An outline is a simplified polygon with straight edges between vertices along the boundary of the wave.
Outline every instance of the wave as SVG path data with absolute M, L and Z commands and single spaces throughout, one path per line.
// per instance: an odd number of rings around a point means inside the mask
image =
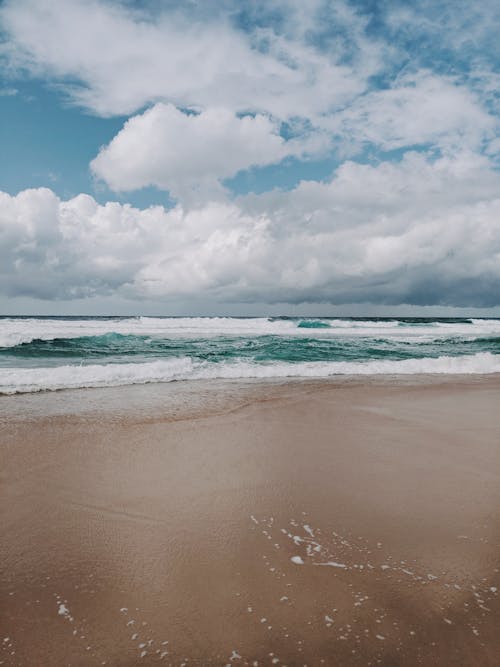
M 313 329 L 315 338 L 334 337 L 376 337 L 402 341 L 429 340 L 458 336 L 471 338 L 500 335 L 500 320 L 481 319 L 453 321 L 433 321 L 385 320 L 309 318 L 252 318 L 206 317 L 166 318 L 137 317 L 133 318 L 108 318 L 82 319 L 0 318 L 0 348 L 7 349 L 37 340 L 42 341 L 104 336 L 113 334 L 175 339 L 190 338 L 209 338 L 219 336 L 233 337 L 274 335 L 279 336 L 310 336 Z
M 298 328 L 308 328 L 312 329 L 321 328 L 331 328 L 331 324 L 322 320 L 300 320 L 297 325 Z
M 23 319 L 7 318 L 0 321 L 0 348 L 8 348 L 38 340 L 68 339 L 101 336 L 113 334 L 177 338 L 201 338 L 222 335 L 261 335 L 270 334 L 285 335 L 297 329 L 296 324 L 290 320 L 271 321 L 267 318 L 226 318 L 222 317 L 162 318 L 138 317 L 139 318 L 93 319 L 72 320 L 60 319 Z
M 0 394 L 12 394 L 67 389 L 116 386 L 165 382 L 180 380 L 224 379 L 325 378 L 337 375 L 374 375 L 455 374 L 491 374 L 500 372 L 500 355 L 484 352 L 471 355 L 399 360 L 383 360 L 360 362 L 304 362 L 298 363 L 282 362 L 259 363 L 246 361 L 214 362 L 200 361 L 187 357 L 141 363 L 77 365 L 37 368 L 16 368 L 0 369 Z

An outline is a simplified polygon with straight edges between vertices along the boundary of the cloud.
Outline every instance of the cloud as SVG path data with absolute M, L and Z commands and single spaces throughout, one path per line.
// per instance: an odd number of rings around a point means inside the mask
M 432 161 L 421 154 L 409 153 L 398 163 L 384 163 L 374 166 L 346 162 L 328 183 L 302 182 L 292 193 L 275 192 L 228 201 L 221 200 L 186 209 L 179 205 L 167 211 L 160 206 L 142 210 L 115 203 L 100 206 L 87 194 L 62 202 L 49 189 L 27 190 L 14 197 L 3 193 L 0 198 L 0 220 L 2 257 L 0 283 L 6 295 L 66 299 L 113 294 L 119 297 L 156 300 L 205 298 L 215 302 L 252 302 L 404 303 L 486 307 L 500 304 L 500 177 L 485 158 L 466 152 Z
M 284 140 L 280 135 L 277 123 L 262 115 L 237 117 L 233 112 L 220 108 L 211 108 L 198 114 L 183 113 L 170 104 L 159 103 L 147 111 L 128 120 L 122 129 L 91 163 L 92 172 L 115 191 L 133 190 L 148 186 L 154 186 L 167 190 L 174 196 L 186 201 L 195 197 L 199 199 L 215 193 L 221 189 L 220 183 L 222 179 L 234 176 L 237 172 L 257 165 L 261 166 L 279 162 L 285 157 L 306 151 L 307 141 Z
M 373 91 L 358 99 L 356 103 L 325 121 L 325 125 L 342 137 L 343 141 L 354 150 L 359 146 L 371 145 L 387 151 L 410 146 L 430 144 L 443 150 L 481 149 L 484 140 L 494 137 L 498 121 L 486 111 L 475 93 L 449 77 L 437 76 L 428 71 L 420 71 L 416 73 L 403 75 L 394 81 L 391 88 Z
M 0 48 L 11 72 L 28 73 L 56 84 L 73 102 L 99 115 L 133 115 L 113 140 L 92 161 L 92 171 L 116 191 L 134 190 L 152 183 L 186 202 L 214 195 L 220 181 L 250 167 L 274 164 L 288 156 L 311 159 L 329 154 L 343 160 L 363 153 L 428 146 L 447 152 L 467 149 L 494 152 L 498 121 L 493 115 L 497 104 L 495 76 L 490 57 L 480 58 L 481 46 L 492 44 L 492 30 L 487 18 L 494 18 L 494 4 L 488 1 L 481 12 L 463 1 L 437 7 L 424 0 L 409 8 L 404 2 L 369 6 L 344 0 L 301 2 L 294 0 L 242 3 L 229 0 L 182 3 L 137 3 L 97 0 L 6 0 L 0 9 L 6 40 Z M 278 128 L 292 128 L 293 140 L 282 141 Z M 472 48 L 466 28 L 469 23 L 476 43 Z M 470 62 L 461 56 L 463 50 L 474 56 Z
M 385 24 L 390 40 L 398 44 L 398 48 L 413 52 L 417 43 L 421 62 L 427 63 L 438 60 L 438 66 L 443 66 L 452 62 L 455 67 L 458 62 L 466 69 L 475 68 L 480 64 L 496 64 L 500 55 L 500 48 L 497 36 L 497 28 L 500 17 L 500 9 L 497 0 L 484 0 L 480 3 L 472 3 L 467 0 L 443 0 L 437 3 L 432 0 L 417 0 L 411 3 L 405 2 L 394 3 L 385 16 Z
M 375 3 L 277 0 L 242 3 L 231 0 L 132 3 L 106 0 L 5 0 L 0 7 L 2 30 L 0 64 L 11 81 L 36 76 L 64 92 L 71 102 L 98 116 L 128 116 L 119 133 L 95 153 L 91 172 L 118 193 L 152 185 L 170 192 L 178 203 L 170 210 L 158 207 L 140 209 L 113 201 L 101 206 L 87 194 L 63 201 L 49 189 L 26 190 L 15 196 L 0 192 L 0 286 L 6 296 L 63 299 L 112 296 L 141 300 L 205 298 L 215 303 L 327 303 L 432 304 L 485 307 L 500 304 L 500 175 L 498 171 L 498 76 L 492 68 L 499 44 L 494 28 L 495 3 L 488 0 L 478 9 L 469 2 Z M 222 185 L 245 169 L 279 164 L 292 156 L 298 161 L 322 156 L 341 164 L 327 181 L 303 181 L 287 192 L 275 189 L 270 180 L 265 194 L 234 197 Z
M 272 27 L 251 23 L 246 31 L 235 25 L 238 3 L 188 3 L 165 4 L 163 10 L 154 14 L 132 9 L 129 4 L 105 2 L 101 0 L 7 0 L 0 10 L 0 16 L 8 41 L 3 50 L 11 67 L 57 81 L 74 101 L 100 115 L 128 115 L 158 101 L 170 102 L 176 106 L 194 108 L 223 107 L 233 111 L 262 111 L 283 119 L 293 116 L 309 117 L 338 107 L 365 88 L 366 80 L 378 66 L 377 50 L 363 34 L 361 27 L 367 21 L 352 11 L 336 12 L 338 26 L 351 32 L 352 40 L 331 54 L 320 51 L 297 30 L 304 12 L 299 3 L 277 3 L 273 8 L 281 9 L 283 20 L 281 33 Z M 317 25 L 313 3 L 308 15 L 313 25 Z
M 91 164 L 92 172 L 115 191 L 129 191 L 152 185 L 168 191 L 185 204 L 192 201 L 212 198 L 221 188 L 220 181 L 251 167 L 275 164 L 290 156 L 301 158 L 326 154 L 335 148 L 340 155 L 351 156 L 361 153 L 367 148 L 390 151 L 411 146 L 432 147 L 446 153 L 468 150 L 497 152 L 496 119 L 482 108 L 476 95 L 450 78 L 438 77 L 427 71 L 400 77 L 392 88 L 374 91 L 362 96 L 344 110 L 318 119 L 317 126 L 286 141 L 279 135 L 279 123 L 261 114 L 241 117 L 223 108 L 211 108 L 196 114 L 182 112 L 172 105 L 160 103 L 128 120 L 109 145 L 102 148 Z

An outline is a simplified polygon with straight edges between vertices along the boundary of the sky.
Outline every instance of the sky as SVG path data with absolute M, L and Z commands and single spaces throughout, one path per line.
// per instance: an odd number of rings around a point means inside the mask
M 367 315 L 500 314 L 500 151 L 499 122 L 500 4 L 495 0 L 403 0 L 0 0 L 0 314 L 230 314 Z

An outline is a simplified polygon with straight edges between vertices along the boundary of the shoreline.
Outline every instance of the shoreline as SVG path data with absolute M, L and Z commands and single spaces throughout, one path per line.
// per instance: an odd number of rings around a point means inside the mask
M 76 416 L 80 414 L 128 417 L 146 413 L 153 419 L 170 419 L 175 412 L 175 420 L 203 416 L 224 412 L 224 408 L 231 409 L 274 396 L 285 395 L 291 392 L 326 390 L 330 388 L 357 387 L 421 388 L 426 387 L 480 387 L 500 388 L 500 373 L 475 374 L 414 373 L 410 374 L 336 375 L 323 378 L 311 378 L 307 377 L 188 379 L 97 387 L 87 387 L 52 389 L 0 395 L 0 419 L 11 420 L 61 416 Z M 212 400 L 214 395 L 222 402 Z
M 1 515 L 4 533 L 1 547 L 2 637 L 8 637 L 0 652 L 2 664 L 144 665 L 307 664 L 495 665 L 498 652 L 500 511 L 499 376 L 399 376 L 350 379 L 202 383 L 193 386 L 147 385 L 0 397 L 3 422 Z

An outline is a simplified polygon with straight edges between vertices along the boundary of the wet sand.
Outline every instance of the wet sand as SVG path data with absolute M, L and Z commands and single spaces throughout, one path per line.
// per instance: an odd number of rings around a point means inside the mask
M 315 665 L 497 665 L 500 648 L 500 379 L 491 377 L 459 380 L 395 379 L 315 383 L 198 385 L 198 390 L 156 386 L 65 392 L 26 397 L 4 397 L 0 402 L 1 426 L 0 663 L 7 665 Z

